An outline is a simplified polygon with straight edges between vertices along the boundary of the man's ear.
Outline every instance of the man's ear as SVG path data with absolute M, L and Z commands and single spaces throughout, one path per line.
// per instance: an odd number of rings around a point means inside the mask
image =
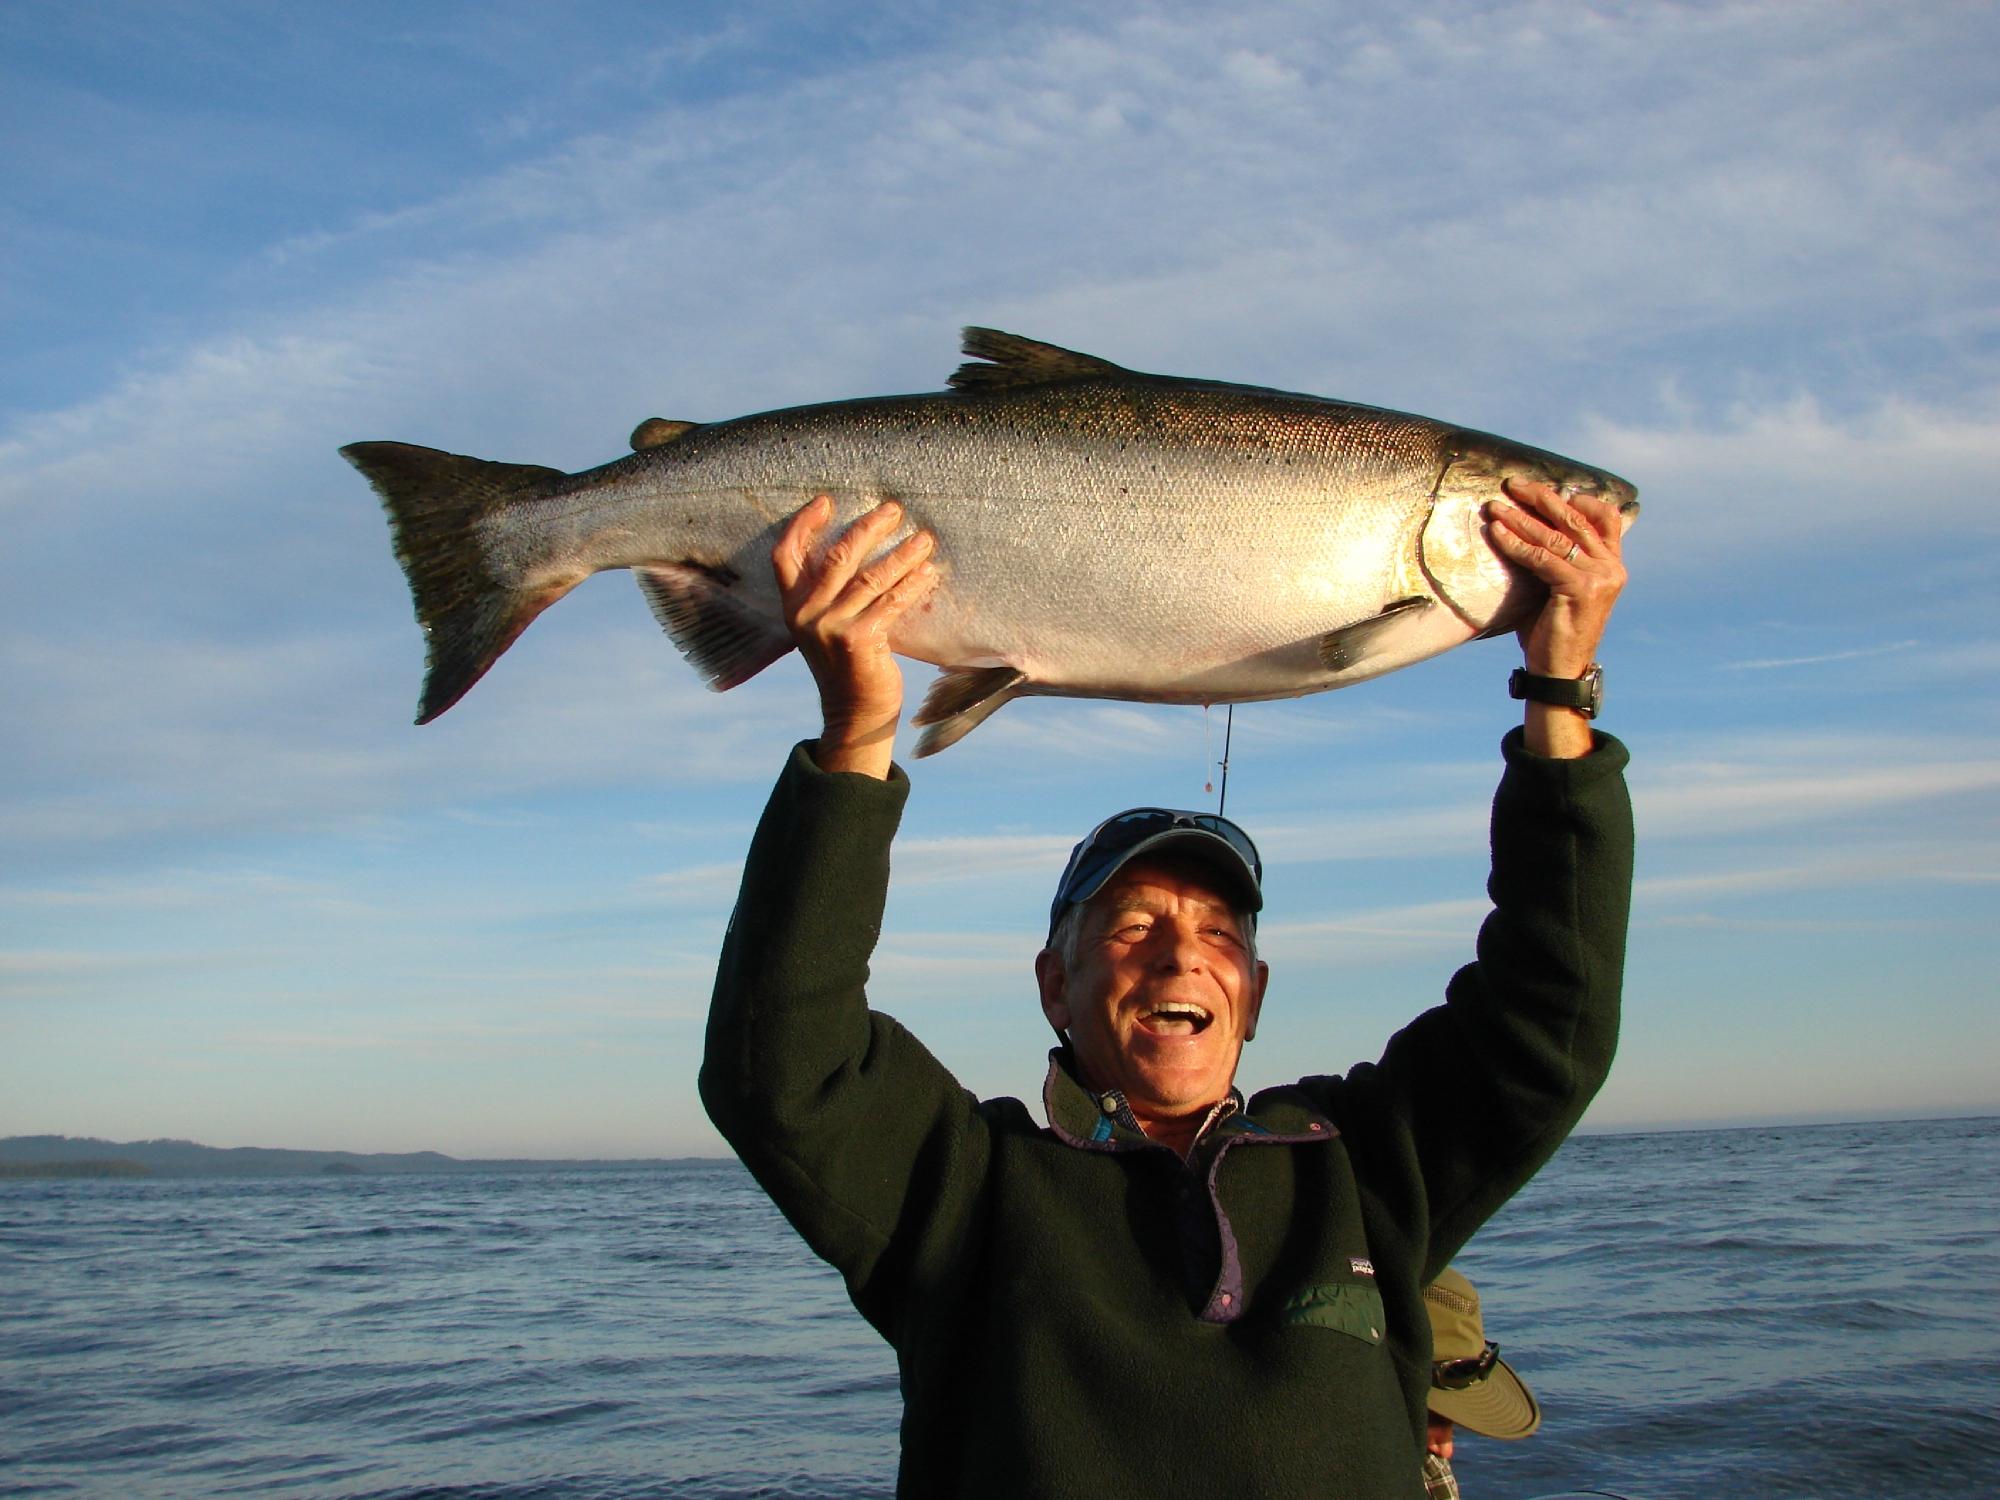
M 1247 1024 L 1244 1034 L 1245 1043 L 1255 1038 L 1263 998 L 1269 976 L 1269 965 L 1261 960 L 1257 962 L 1252 990 L 1246 1010 Z
M 1061 956 L 1053 949 L 1045 948 L 1036 955 L 1035 969 L 1041 1005 L 1045 1017 L 1053 1028 L 1059 1032 L 1066 1032 L 1071 1023 L 1070 1007 L 1066 997 L 1066 970 Z

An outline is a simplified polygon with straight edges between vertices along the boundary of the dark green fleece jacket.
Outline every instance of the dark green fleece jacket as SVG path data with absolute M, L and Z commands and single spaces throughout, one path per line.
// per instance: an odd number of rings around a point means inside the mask
M 889 850 L 909 783 L 820 772 L 802 746 L 794 752 L 756 832 L 718 971 L 700 1090 L 711 1117 L 812 1248 L 841 1271 L 856 1307 L 897 1350 L 904 1401 L 899 1496 L 1208 1497 L 1419 1496 L 1430 1347 L 1420 1289 L 1559 1145 L 1605 1077 L 1615 1044 L 1633 844 L 1622 746 L 1605 736 L 1585 760 L 1549 761 L 1526 753 L 1517 730 L 1503 744 L 1507 767 L 1493 807 L 1492 912 L 1444 1000 L 1392 1037 L 1379 1063 L 1264 1091 L 1211 1127 L 1187 1162 L 1135 1130 L 1121 1099 L 1086 1092 L 1058 1055 L 1044 1091 L 1045 1128 L 1015 1099 L 977 1100 L 900 1024 L 868 1009 L 864 989 L 889 882 Z

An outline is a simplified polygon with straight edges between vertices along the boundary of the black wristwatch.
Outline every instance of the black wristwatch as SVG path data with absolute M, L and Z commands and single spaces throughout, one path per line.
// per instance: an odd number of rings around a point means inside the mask
M 1571 679 L 1530 674 L 1524 669 L 1514 669 L 1507 686 L 1512 699 L 1538 702 L 1580 711 L 1587 719 L 1595 719 L 1601 710 L 1603 699 L 1603 670 L 1600 664 L 1592 663 L 1579 678 Z

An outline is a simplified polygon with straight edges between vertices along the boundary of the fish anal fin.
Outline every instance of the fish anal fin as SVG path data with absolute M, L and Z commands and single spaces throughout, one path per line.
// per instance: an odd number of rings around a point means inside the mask
M 1005 665 L 970 669 L 944 669 L 929 690 L 912 723 L 926 727 L 913 754 L 919 759 L 951 746 L 1018 694 L 1016 690 L 1026 679 L 1026 673 L 1017 668 Z
M 652 611 L 670 638 L 715 691 L 726 691 L 746 681 L 793 649 L 793 641 L 781 621 L 757 609 L 732 589 L 737 576 L 727 568 L 687 561 L 635 568 L 635 575 Z
M 1121 373 L 1124 369 L 1111 361 L 990 328 L 968 327 L 963 330 L 962 352 L 974 357 L 975 362 L 962 364 L 947 381 L 952 389 L 969 392 L 990 391 Z
M 1394 601 L 1373 616 L 1327 633 L 1320 638 L 1318 648 L 1320 660 L 1328 670 L 1338 672 L 1357 666 L 1375 652 L 1380 635 L 1389 627 L 1406 616 L 1435 607 L 1435 601 L 1428 596 L 1418 595 Z
M 481 544 L 481 521 L 509 507 L 542 498 L 570 476 L 543 466 L 499 463 L 400 442 L 361 442 L 344 446 L 339 452 L 371 482 L 389 516 L 395 551 L 408 580 L 417 617 L 428 644 L 427 669 L 416 723 L 429 723 L 459 701 L 539 614 L 588 575 L 588 570 L 532 577 L 515 564 L 494 556 Z
M 700 425 L 695 422 L 651 417 L 638 424 L 630 435 L 629 443 L 632 450 L 638 452 L 662 446 L 679 438 Z

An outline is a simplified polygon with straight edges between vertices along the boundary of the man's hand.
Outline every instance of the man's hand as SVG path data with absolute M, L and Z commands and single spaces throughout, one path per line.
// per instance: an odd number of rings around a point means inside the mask
M 814 757 L 823 770 L 857 772 L 885 779 L 889 773 L 903 696 L 902 674 L 888 644 L 896 619 L 928 595 L 939 577 L 929 558 L 934 542 L 929 532 L 919 530 L 871 566 L 861 565 L 903 522 L 903 510 L 894 502 L 885 502 L 856 521 L 815 559 L 813 551 L 834 510 L 830 497 L 820 494 L 794 516 L 773 548 L 772 561 L 787 625 L 818 686 L 824 725 Z
M 1507 480 L 1505 498 L 1488 505 L 1488 533 L 1500 554 L 1537 576 L 1548 588 L 1548 597 L 1538 614 L 1518 631 L 1528 672 L 1538 675 L 1579 678 L 1595 660 L 1609 617 L 1627 576 L 1621 557 L 1623 520 L 1615 503 L 1587 494 L 1565 500 L 1552 484 Z M 1562 758 L 1587 755 L 1593 746 L 1589 722 L 1576 710 L 1530 702 L 1525 719 L 1528 748 L 1540 754 Z

